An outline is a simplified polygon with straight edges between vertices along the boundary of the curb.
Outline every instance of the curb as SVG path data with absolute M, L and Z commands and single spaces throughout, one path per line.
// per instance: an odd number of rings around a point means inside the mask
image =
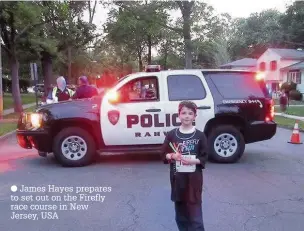
M 1 121 L 0 119 L 0 124 L 11 123 L 17 123 L 18 121 L 18 119 L 2 119 Z
M 288 126 L 282 125 L 277 124 L 277 127 L 287 129 L 293 131 L 294 128 Z M 299 132 L 303 132 L 304 134 L 304 129 L 299 128 Z
M 16 130 L 15 130 L 13 131 L 12 131 L 2 136 L 0 136 L 0 142 L 1 142 L 7 139 L 8 138 L 12 137 L 16 132 Z
M 304 107 L 304 104 L 297 104 L 293 105 L 289 105 L 289 106 L 294 107 Z M 280 105 L 273 105 L 276 107 L 280 107 Z
M 304 123 L 304 117 L 300 116 L 296 116 L 282 113 L 276 113 L 278 112 L 275 113 L 274 112 L 275 116 L 280 116 L 285 118 L 290 119 L 301 121 L 303 121 Z

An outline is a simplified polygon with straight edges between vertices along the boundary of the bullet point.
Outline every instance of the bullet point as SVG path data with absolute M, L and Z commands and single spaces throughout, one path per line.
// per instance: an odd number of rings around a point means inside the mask
M 11 190 L 12 192 L 16 192 L 17 191 L 17 187 L 18 186 L 15 185 L 11 186 Z

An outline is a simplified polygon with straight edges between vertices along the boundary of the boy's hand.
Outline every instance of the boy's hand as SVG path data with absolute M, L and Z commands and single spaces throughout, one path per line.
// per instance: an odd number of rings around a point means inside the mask
M 182 158 L 182 160 L 181 160 L 184 165 L 191 165 L 198 164 L 199 161 L 196 159 L 190 159 Z
M 177 161 L 181 160 L 181 153 L 172 153 L 171 157 L 173 160 L 177 160 Z
M 176 160 L 176 158 L 178 158 L 177 154 L 175 153 L 168 153 L 166 156 L 167 159 L 170 160 Z

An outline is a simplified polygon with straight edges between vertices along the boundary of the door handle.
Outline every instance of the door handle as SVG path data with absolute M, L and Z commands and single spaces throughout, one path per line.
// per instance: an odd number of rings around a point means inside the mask
M 196 108 L 199 109 L 204 109 L 202 110 L 207 109 L 211 109 L 211 107 L 209 106 L 200 106 Z
M 162 110 L 160 109 L 147 109 L 146 112 L 160 112 Z

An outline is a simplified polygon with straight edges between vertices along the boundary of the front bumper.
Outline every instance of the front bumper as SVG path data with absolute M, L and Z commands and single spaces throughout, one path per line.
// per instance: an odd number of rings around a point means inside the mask
M 51 152 L 52 148 L 52 144 L 51 140 L 52 140 L 49 135 L 48 131 L 43 130 L 37 131 L 17 130 L 16 135 L 17 141 L 20 147 L 27 149 L 31 149 L 34 148 L 38 150 L 40 152 Z
M 250 124 L 246 130 L 245 135 L 245 141 L 246 143 L 250 143 L 267 140 L 271 139 L 276 133 L 277 129 L 277 124 L 273 121 L 268 122 L 262 121 L 255 121 Z

